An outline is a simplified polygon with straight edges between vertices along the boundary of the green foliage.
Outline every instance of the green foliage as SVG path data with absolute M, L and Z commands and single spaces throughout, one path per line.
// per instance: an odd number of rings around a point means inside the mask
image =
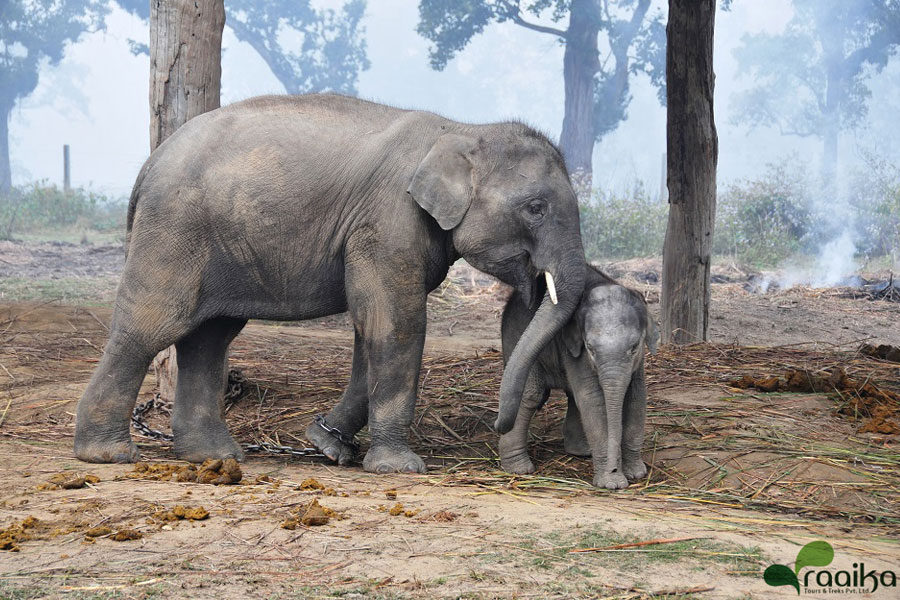
M 80 37 L 82 33 L 101 27 L 109 4 L 100 0 L 67 1 L 45 0 L 2 0 L 0 4 L 0 193 L 9 190 L 11 183 L 8 131 L 9 114 L 18 100 L 30 94 L 37 86 L 40 67 L 46 64 L 55 65 L 62 59 L 66 46 Z
M 28 94 L 36 87 L 38 80 L 38 70 L 44 59 L 55 65 L 62 59 L 66 45 L 77 40 L 82 33 L 102 24 L 103 18 L 108 10 L 107 3 L 98 1 L 60 2 L 53 0 L 11 0 L 0 3 L 0 104 L 11 107 L 15 100 Z
M 769 165 L 764 176 L 756 180 L 745 180 L 729 185 L 718 196 L 714 248 L 716 254 L 730 255 L 741 262 L 762 267 L 771 267 L 803 249 L 812 230 L 813 217 L 807 192 L 807 177 L 803 170 L 791 163 L 775 165 Z
M 894 254 L 900 262 L 900 169 L 886 160 L 868 156 L 869 170 L 858 173 L 852 178 L 850 204 L 856 217 L 856 238 L 858 251 L 869 257 L 876 257 Z
M 624 194 L 608 193 L 595 193 L 589 202 L 583 203 L 580 207 L 582 238 L 587 258 L 594 261 L 604 259 L 631 258 L 639 256 L 657 255 L 661 253 L 667 224 L 668 204 L 652 199 L 639 182 L 630 192 Z
M 309 0 L 271 0 L 263 3 L 253 0 L 229 0 L 226 4 L 226 25 L 232 29 L 239 40 L 249 43 L 265 62 L 290 94 L 329 91 L 355 95 L 359 73 L 370 66 L 366 53 L 365 29 L 360 23 L 366 8 L 366 0 L 349 0 L 338 11 L 330 8 L 315 8 Z
M 741 74 L 750 76 L 755 84 L 735 99 L 737 120 L 760 127 L 777 126 L 784 134 L 824 137 L 829 127 L 840 129 L 852 128 L 865 116 L 870 95 L 867 80 L 884 67 L 899 41 L 900 4 L 862 0 L 793 0 L 794 16 L 781 34 L 762 33 L 743 36 L 742 45 L 734 51 Z
M 599 47 L 603 49 L 597 62 L 586 61 L 578 67 L 584 75 L 594 80 L 594 122 L 581 123 L 581 127 L 590 128 L 598 141 L 613 130 L 627 117 L 627 108 L 630 103 L 629 78 L 638 73 L 646 73 L 657 90 L 660 101 L 665 102 L 665 34 L 664 17 L 661 11 L 649 12 L 650 0 L 605 0 L 601 2 L 583 2 L 575 6 L 570 0 L 420 0 L 417 32 L 432 43 L 429 53 L 432 69 L 441 70 L 477 35 L 492 23 L 510 22 L 533 31 L 553 36 L 566 46 L 581 49 L 586 42 L 571 32 L 572 20 L 595 22 L 599 29 Z M 569 28 L 564 29 L 540 23 L 547 18 L 554 24 L 569 22 Z
M 884 159 L 868 156 L 869 169 L 856 172 L 848 187 L 849 216 L 835 215 L 842 202 L 827 202 L 827 192 L 818 190 L 797 159 L 790 159 L 777 165 L 769 165 L 765 173 L 757 179 L 738 181 L 720 190 L 718 195 L 714 252 L 756 267 L 775 267 L 789 258 L 818 251 L 822 242 L 833 240 L 849 229 L 858 254 L 873 258 L 893 255 L 896 261 L 900 256 L 900 169 Z M 814 202 L 817 194 L 821 202 Z
M 225 4 L 226 14 L 226 26 L 232 29 L 238 39 L 249 44 L 267 64 L 289 94 L 330 91 L 352 95 L 356 94 L 359 72 L 369 69 L 370 63 L 366 54 L 365 28 L 360 24 L 366 8 L 366 0 L 349 0 L 338 10 L 330 8 L 316 8 L 310 0 L 271 0 L 264 2 L 253 0 L 227 0 Z M 145 21 L 149 20 L 150 10 L 147 0 L 115 0 L 120 7 Z M 146 45 L 129 40 L 135 53 L 148 53 L 149 49 Z
M 101 194 L 79 188 L 66 193 L 54 185 L 49 185 L 45 182 L 39 182 L 26 186 L 12 188 L 9 193 L 0 196 L 0 239 L 12 239 L 16 233 L 26 233 L 73 228 L 103 232 L 117 230 L 124 231 L 127 203 L 123 200 L 113 200 Z

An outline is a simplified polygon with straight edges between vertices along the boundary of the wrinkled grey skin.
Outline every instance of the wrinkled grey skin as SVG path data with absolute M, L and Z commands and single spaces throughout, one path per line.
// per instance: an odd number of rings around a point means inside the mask
M 559 305 L 543 302 L 504 374 L 505 394 L 520 394 L 533 359 L 568 320 L 583 292 L 584 266 L 576 199 L 558 151 L 546 138 L 521 124 L 463 125 L 427 112 L 402 110 L 347 97 L 326 94 L 256 98 L 210 112 L 189 121 L 152 153 L 138 176 L 129 205 L 126 263 L 118 290 L 108 346 L 78 406 L 74 449 L 79 459 L 95 462 L 130 462 L 140 458 L 129 432 L 130 414 L 152 356 L 174 342 L 179 370 L 172 424 L 176 455 L 190 461 L 243 456 L 225 425 L 222 405 L 227 347 L 249 319 L 302 320 L 349 311 L 355 330 L 352 378 L 340 403 L 325 419 L 351 436 L 368 421 L 372 442 L 362 465 L 373 472 L 424 472 L 424 462 L 407 447 L 426 328 L 426 295 L 444 279 L 449 267 L 458 257 L 516 287 L 526 301 L 534 298 L 534 280 L 545 269 L 556 277 Z M 351 452 L 318 427 L 310 427 L 310 439 L 332 459 L 346 464 Z
M 546 401 L 552 389 L 563 389 L 568 397 L 568 407 L 564 428 L 565 451 L 580 456 L 592 456 L 594 468 L 594 485 L 611 489 L 628 487 L 628 481 L 643 478 L 647 472 L 641 457 L 646 413 L 646 391 L 643 347 L 645 343 L 654 353 L 658 338 L 657 330 L 641 295 L 618 284 L 592 267 L 588 267 L 583 299 L 571 320 L 540 355 L 529 376 L 514 428 L 499 439 L 502 468 L 513 473 L 530 473 L 535 470 L 527 451 L 528 430 L 533 415 Z M 502 336 L 504 359 L 508 358 L 530 321 L 533 311 L 525 308 L 514 293 L 503 312 Z

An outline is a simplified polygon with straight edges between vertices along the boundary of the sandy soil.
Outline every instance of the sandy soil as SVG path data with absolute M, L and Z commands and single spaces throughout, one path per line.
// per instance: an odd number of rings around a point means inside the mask
M 663 351 L 649 360 L 650 404 L 645 460 L 652 467 L 649 479 L 616 494 L 590 488 L 590 463 L 563 453 L 560 432 L 564 403 L 553 399 L 534 424 L 534 455 L 540 470 L 532 477 L 512 477 L 497 470 L 495 437 L 490 429 L 501 368 L 498 350 L 499 314 L 506 291 L 470 271 L 459 269 L 430 299 L 429 335 L 412 443 L 431 469 L 423 476 L 372 476 L 357 465 L 339 469 L 320 460 L 253 455 L 243 464 L 243 484 L 222 486 L 135 478 L 132 465 L 87 465 L 71 458 L 74 404 L 84 388 L 104 342 L 110 311 L 104 306 L 78 307 L 43 301 L 0 305 L 0 514 L 0 531 L 24 533 L 17 552 L 0 550 L 0 598 L 74 597 L 79 598 L 311 598 L 339 596 L 353 598 L 789 598 L 797 594 L 791 587 L 768 587 L 760 574 L 770 563 L 792 564 L 801 545 L 825 539 L 835 548 L 834 571 L 863 561 L 868 569 L 900 571 L 900 464 L 896 436 L 860 432 L 861 422 L 839 413 L 843 399 L 827 394 L 771 394 L 737 391 L 729 383 L 743 374 L 778 373 L 787 367 L 819 371 L 841 365 L 852 375 L 893 391 L 900 388 L 898 367 L 852 353 L 862 338 L 900 345 L 897 304 L 843 298 L 838 291 L 791 290 L 765 296 L 745 291 L 740 273 L 720 272 L 726 283 L 714 285 L 713 345 Z M 335 402 L 347 378 L 352 337 L 343 316 L 295 325 L 251 323 L 234 344 L 231 361 L 250 381 L 246 395 L 228 412 L 232 432 L 243 442 L 275 439 L 298 446 L 310 417 Z M 79 264 L 78 279 L 115 278 L 112 248 L 94 254 L 104 257 L 95 271 L 84 247 L 55 245 L 55 260 L 16 245 L 0 247 L 0 277 L 44 281 Z M 314 498 L 343 517 L 321 526 L 282 527 Z M 649 283 L 647 261 L 622 267 L 621 278 L 644 291 L 655 309 L 659 287 Z M 136 435 L 142 454 L 153 464 L 173 463 L 170 445 Z M 59 473 L 96 475 L 99 481 L 78 489 L 49 489 L 48 480 Z M 209 511 L 205 521 L 163 520 L 159 515 L 179 505 Z M 156 410 L 148 417 L 152 427 L 167 428 L 166 415 Z M 140 531 L 139 540 L 113 541 L 120 530 Z M 153 375 L 143 385 L 140 401 L 153 398 Z M 299 490 L 310 477 L 331 490 Z M 880 589 L 871 598 L 893 598 L 893 590 Z M 96 527 L 109 527 L 108 535 L 86 536 Z M 389 514 L 398 502 L 404 512 Z

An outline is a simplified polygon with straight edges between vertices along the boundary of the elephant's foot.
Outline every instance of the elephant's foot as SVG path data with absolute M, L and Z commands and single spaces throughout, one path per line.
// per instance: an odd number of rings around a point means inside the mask
M 564 437 L 564 449 L 567 454 L 583 457 L 591 456 L 591 449 L 586 439 L 582 435 L 580 438 L 572 439 L 568 437 Z
M 407 448 L 394 448 L 382 445 L 371 446 L 366 454 L 362 464 L 365 471 L 382 474 L 399 472 L 408 473 L 425 473 L 427 469 L 423 460 L 417 455 Z
M 320 426 L 317 422 L 313 422 L 306 428 L 306 437 L 308 441 L 328 458 L 342 466 L 349 465 L 353 460 L 355 456 L 354 449 L 339 440 Z
M 510 457 L 501 457 L 501 466 L 504 471 L 514 474 L 533 474 L 536 468 L 526 452 L 518 455 Z
M 501 459 L 501 467 L 507 472 L 515 474 L 529 474 L 535 472 L 535 467 L 529 456 L 527 449 L 527 437 L 522 437 L 518 432 L 501 436 L 499 443 L 499 452 Z
M 626 477 L 630 481 L 634 481 L 642 479 L 647 475 L 647 469 L 645 464 L 639 455 L 635 457 L 623 457 L 623 471 Z
M 605 465 L 605 460 L 599 465 L 595 464 L 595 474 L 593 480 L 593 485 L 611 490 L 627 488 L 629 484 L 622 468 L 607 469 Z
M 191 427 L 187 429 L 173 428 L 175 441 L 174 446 L 175 454 L 179 459 L 194 463 L 201 463 L 208 459 L 223 459 L 232 458 L 239 461 L 243 460 L 244 454 L 241 448 L 232 437 L 223 423 L 216 423 Z
M 117 439 L 109 440 L 76 433 L 74 448 L 75 456 L 82 461 L 94 463 L 133 463 L 140 461 L 140 452 L 128 434 L 128 439 Z

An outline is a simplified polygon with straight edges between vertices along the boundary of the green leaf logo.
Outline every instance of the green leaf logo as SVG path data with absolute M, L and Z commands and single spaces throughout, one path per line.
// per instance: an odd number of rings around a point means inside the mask
M 768 567 L 764 573 L 764 581 L 771 586 L 778 586 L 791 585 L 797 590 L 798 596 L 800 593 L 799 582 L 794 572 L 785 565 L 775 564 Z
M 832 547 L 828 542 L 822 541 L 814 541 L 804 546 L 799 552 L 797 556 L 793 573 L 798 574 L 803 567 L 810 566 L 828 566 L 832 561 L 834 557 L 834 551 Z

